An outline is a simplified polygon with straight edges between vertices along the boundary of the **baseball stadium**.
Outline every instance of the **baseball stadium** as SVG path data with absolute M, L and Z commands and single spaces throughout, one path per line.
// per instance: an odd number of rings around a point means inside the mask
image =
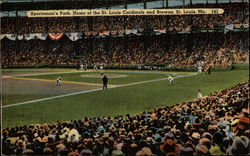
M 2 0 L 1 5 L 1 137 L 1 155 L 47 155 L 70 156 L 133 156 L 137 155 L 150 156 L 190 156 L 231 155 L 244 156 L 250 154 L 249 78 L 249 0 Z

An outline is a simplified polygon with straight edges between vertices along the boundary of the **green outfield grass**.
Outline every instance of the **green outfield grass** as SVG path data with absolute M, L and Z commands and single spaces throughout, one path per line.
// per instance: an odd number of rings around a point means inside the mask
M 21 102 L 29 101 L 37 99 L 50 97 L 58 95 L 59 94 L 54 93 L 56 94 L 42 94 L 44 95 L 38 94 L 4 94 L 2 95 L 2 99 L 3 103 L 2 104 L 3 106 L 8 105 L 9 105 Z
M 161 107 L 174 104 L 179 103 L 196 98 L 197 90 L 201 89 L 203 95 L 207 95 L 213 92 L 218 91 L 248 80 L 249 73 L 248 70 L 232 70 L 234 71 L 214 72 L 210 75 L 198 75 L 176 79 L 173 86 L 168 85 L 168 80 L 157 81 L 141 84 L 126 86 L 104 90 L 54 99 L 18 106 L 5 108 L 2 109 L 3 121 L 3 127 L 11 127 L 19 125 L 43 123 L 49 123 L 57 121 L 62 121 L 74 119 L 81 119 L 87 116 L 92 117 L 110 116 L 141 113 L 143 111 L 152 109 L 156 107 Z M 145 73 L 141 74 L 137 73 L 127 73 L 128 77 L 112 80 L 111 84 L 125 84 L 157 79 L 168 76 L 168 73 L 162 74 L 155 74 Z M 69 73 L 63 75 L 65 80 L 71 81 L 95 83 L 99 83 L 100 79 L 92 79 L 79 77 L 84 73 Z M 29 76 L 29 77 L 55 80 L 58 74 L 53 74 L 51 75 Z

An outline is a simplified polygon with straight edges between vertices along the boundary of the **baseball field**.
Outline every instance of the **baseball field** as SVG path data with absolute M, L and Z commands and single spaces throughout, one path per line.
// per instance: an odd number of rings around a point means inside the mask
M 158 107 L 162 107 L 194 99 L 197 95 L 197 90 L 201 89 L 203 95 L 205 96 L 209 94 L 232 86 L 244 81 L 248 80 L 249 73 L 248 70 L 237 70 L 214 72 L 210 75 L 204 74 L 199 75 L 189 72 L 171 72 L 149 71 L 131 71 L 127 70 L 119 71 L 104 70 L 109 80 L 108 86 L 108 90 L 102 90 L 102 77 L 98 71 L 78 71 L 71 69 L 10 69 L 2 71 L 2 115 L 3 127 L 12 127 L 24 125 L 43 123 L 52 123 L 58 121 L 65 121 L 82 119 L 85 117 L 93 117 L 112 116 L 130 114 L 135 114 Z M 62 75 L 62 86 L 56 86 L 56 79 Z M 169 86 L 168 75 L 174 76 L 174 84 Z

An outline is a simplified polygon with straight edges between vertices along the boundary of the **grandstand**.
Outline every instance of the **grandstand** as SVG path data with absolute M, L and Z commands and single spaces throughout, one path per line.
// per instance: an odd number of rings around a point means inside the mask
M 1 5 L 1 88 L 1 111 L 2 115 L 1 138 L 1 154 L 8 155 L 67 155 L 71 156 L 98 155 L 157 155 L 161 156 L 194 155 L 250 155 L 250 146 L 249 85 L 249 0 L 69 0 L 2 0 Z M 85 9 L 89 10 L 132 9 L 191 9 L 194 8 L 224 8 L 224 14 L 186 15 L 97 16 L 51 17 L 28 17 L 27 12 L 31 10 L 78 10 Z M 102 75 L 108 76 L 108 90 L 103 90 Z M 168 76 L 174 77 L 173 84 L 169 85 Z M 197 74 L 198 69 L 202 70 L 202 74 Z

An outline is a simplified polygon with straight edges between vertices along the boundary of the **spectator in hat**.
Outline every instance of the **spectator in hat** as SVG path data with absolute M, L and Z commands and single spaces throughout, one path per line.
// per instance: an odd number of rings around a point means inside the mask
M 83 149 L 80 154 L 80 156 L 92 156 L 92 151 L 88 149 Z
M 198 144 L 195 149 L 195 155 L 200 156 L 208 156 L 209 155 L 209 151 L 207 147 L 208 146 L 206 146 L 202 144 Z
M 209 152 L 213 155 L 225 155 L 225 154 L 222 150 L 222 145 L 221 145 L 223 142 L 223 136 L 222 132 L 218 131 L 215 133 L 214 133 L 212 141 L 213 144 L 209 150 Z
M 180 147 L 171 139 L 166 139 L 166 140 L 164 144 L 160 146 L 161 151 L 164 153 L 169 155 L 170 154 L 174 154 L 178 155 L 179 153 L 179 151 Z
M 153 154 L 150 148 L 148 147 L 143 147 L 143 148 L 135 154 L 138 156 L 151 156 Z
M 233 144 L 228 148 L 227 153 L 229 155 L 249 155 L 250 153 L 250 143 L 249 139 L 245 136 L 238 136 L 233 140 Z
M 112 156 L 123 156 L 125 154 L 120 150 L 116 150 L 112 151 Z

